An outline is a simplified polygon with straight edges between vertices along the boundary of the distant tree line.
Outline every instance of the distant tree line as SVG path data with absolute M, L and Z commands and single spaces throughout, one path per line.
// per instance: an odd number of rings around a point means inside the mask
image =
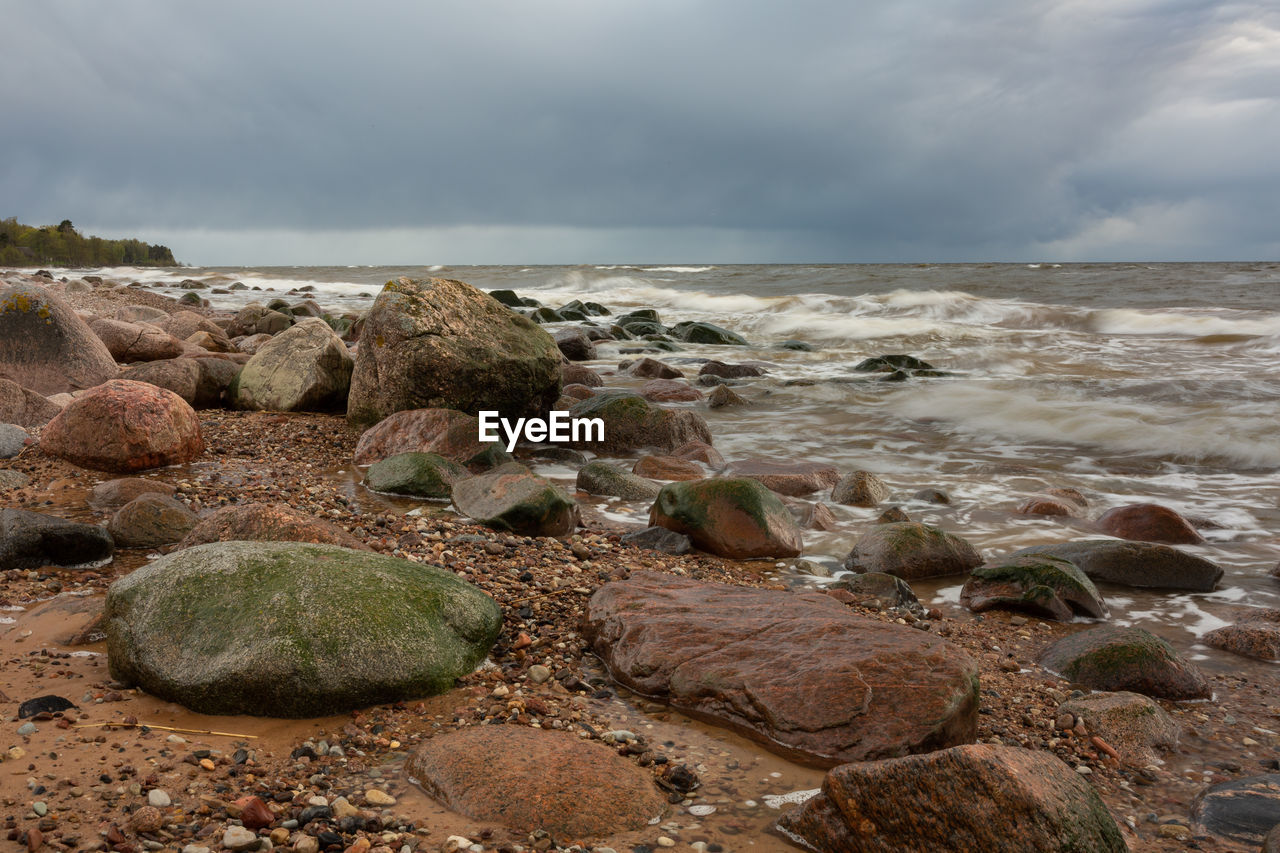
M 134 239 L 113 240 L 82 236 L 68 219 L 55 226 L 31 226 L 20 224 L 12 217 L 0 221 L 0 266 L 65 266 L 74 267 L 127 266 L 176 266 L 171 250 L 163 245 L 153 245 Z

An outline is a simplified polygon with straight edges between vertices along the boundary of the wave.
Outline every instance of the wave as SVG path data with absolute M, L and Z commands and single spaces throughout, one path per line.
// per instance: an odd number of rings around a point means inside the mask
M 1280 336 L 1280 314 L 1257 317 L 1234 317 L 1208 313 L 1185 313 L 1117 308 L 1093 312 L 1089 317 L 1091 330 L 1105 334 L 1128 335 L 1167 335 L 1197 337 L 1228 335 L 1242 335 L 1260 337 Z
M 903 392 L 886 403 L 896 414 L 916 420 L 944 422 L 965 433 L 1020 442 L 1080 445 L 1109 452 L 1200 462 L 1224 462 L 1248 468 L 1280 467 L 1280 442 L 1268 407 L 1155 405 L 1131 400 L 1091 399 L 1083 395 L 1051 396 L 1048 389 L 1022 386 L 1016 390 L 972 382 L 952 382 Z

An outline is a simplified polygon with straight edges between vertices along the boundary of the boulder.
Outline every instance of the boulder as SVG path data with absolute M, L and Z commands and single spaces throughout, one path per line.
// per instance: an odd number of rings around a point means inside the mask
M 875 474 L 867 471 L 855 471 L 845 475 L 832 489 L 831 500 L 835 503 L 851 506 L 866 507 L 875 507 L 890 497 L 891 491 L 887 484 Z
M 119 320 L 98 318 L 89 323 L 91 329 L 106 346 L 115 361 L 122 363 L 151 361 L 179 357 L 183 351 L 182 342 L 158 327 L 148 324 L 131 323 Z
M 653 405 L 639 396 L 626 391 L 608 391 L 578 402 L 569 411 L 572 418 L 602 419 L 604 428 L 603 442 L 583 440 L 573 443 L 574 447 L 590 449 L 601 455 L 618 455 L 649 447 L 665 450 L 672 450 L 691 441 L 711 442 L 711 435 L 704 418 L 689 409 L 671 410 Z
M 595 371 L 582 365 L 569 363 L 561 365 L 561 382 L 563 387 L 576 384 L 585 386 L 589 388 L 602 387 L 603 381 L 599 374 Z
M 116 511 L 108 522 L 107 529 L 117 546 L 125 548 L 149 548 L 178 542 L 196 525 L 198 518 L 186 505 L 169 496 L 153 492 L 142 494 Z
M 682 380 L 662 379 L 653 379 L 644 383 L 640 390 L 641 397 L 653 402 L 689 402 L 701 400 L 705 396 L 702 392 Z
M 1088 503 L 1084 495 L 1077 490 L 1069 488 L 1051 488 L 1040 494 L 1030 496 L 1014 510 L 1018 514 L 1058 516 L 1062 517 L 1083 518 L 1088 508 Z
M 745 398 L 735 392 L 726 385 L 721 384 L 716 386 L 710 394 L 708 398 L 708 407 L 714 409 L 746 405 L 748 402 Z
M 801 531 L 790 512 L 774 493 L 755 480 L 746 478 L 712 478 L 672 483 L 662 487 L 650 511 L 649 523 L 688 535 L 696 547 L 715 555 L 735 559 L 796 557 L 803 548 Z
M 678 323 L 669 330 L 670 335 L 679 341 L 700 344 L 745 346 L 749 343 L 740 335 L 713 324 L 705 322 L 684 321 Z
M 987 853 L 1119 853 L 1129 850 L 1115 821 L 1096 791 L 1077 773 L 1051 753 L 1001 745 L 979 744 L 955 747 L 928 754 L 843 765 L 828 772 L 819 794 L 781 817 L 777 824 L 787 835 L 819 853 L 902 853 L 908 851 L 980 851 Z
M 118 368 L 108 349 L 83 320 L 59 297 L 42 287 L 24 283 L 0 284 L 0 377 L 45 396 L 95 387 L 117 376 Z
M 133 477 L 115 479 L 100 483 L 93 487 L 89 499 L 89 506 L 100 511 L 113 511 L 145 494 L 158 494 L 164 496 L 171 496 L 176 492 L 173 485 L 154 480 Z
M 8 459 L 18 456 L 33 439 L 25 429 L 15 424 L 0 422 L 0 459 Z
M 595 395 L 589 386 L 578 384 L 569 384 L 562 387 L 562 398 L 557 404 L 557 408 L 562 408 L 565 404 L 566 397 L 568 399 L 567 406 L 572 406 L 575 401 L 585 399 Z
M 881 523 L 868 530 L 857 542 L 843 563 L 847 570 L 858 572 L 882 572 L 900 577 L 908 581 L 967 573 L 982 564 L 982 558 L 976 549 L 966 540 L 935 527 L 916 522 Z
M 908 583 L 899 577 L 879 572 L 869 572 L 864 574 L 846 575 L 830 585 L 829 589 L 845 590 L 854 596 L 856 600 L 869 601 L 876 598 L 885 608 L 904 608 L 912 610 L 923 610 L 922 606 Z
M 648 357 L 644 357 L 626 366 L 625 371 L 628 375 L 641 378 L 662 379 L 683 379 L 683 373 L 678 369 L 662 362 Z
M 826 504 L 819 502 L 814 503 L 802 502 L 799 507 L 793 505 L 791 508 L 798 522 L 803 528 L 824 531 L 832 531 L 838 528 L 839 524 L 834 512 Z
M 294 319 L 292 315 L 255 302 L 243 307 L 228 326 L 225 333 L 232 337 L 251 336 L 257 334 L 276 335 L 293 325 Z
M 522 465 L 510 463 L 483 474 L 455 483 L 452 494 L 453 502 L 459 512 L 491 528 L 528 536 L 569 536 L 577 526 L 578 516 L 576 503 L 549 481 L 534 474 Z
M 1271 661 L 1280 660 L 1280 610 L 1272 608 L 1257 608 L 1242 613 L 1235 623 L 1209 632 L 1203 636 L 1202 641 L 1212 647 L 1247 657 Z
M 275 411 L 332 411 L 345 409 L 354 361 L 342 340 L 322 319 L 308 318 L 277 335 L 258 349 L 231 384 L 229 394 L 238 408 Z
M 589 599 L 583 627 L 584 637 L 615 679 L 629 689 L 730 728 L 793 757 L 824 766 L 932 750 L 972 741 L 976 735 L 979 685 L 977 665 L 959 648 L 929 633 L 859 616 L 826 594 L 800 594 L 703 582 L 657 572 L 634 572 L 629 580 L 607 583 Z
M 1072 563 L 1064 559 L 1042 555 L 1023 555 L 975 568 L 961 590 L 960 603 L 975 613 L 993 609 L 1017 610 L 1068 623 L 1077 615 L 1100 619 L 1107 617 L 1107 608 L 1094 584 Z
M 620 832 L 643 829 L 666 813 L 667 805 L 654 787 L 651 774 L 602 744 L 582 740 L 568 733 L 513 725 L 472 727 L 434 736 L 417 749 L 407 762 L 406 771 L 439 803 L 474 820 L 500 824 L 523 836 L 540 829 L 559 840 L 601 838 Z
M 1227 780 L 1208 787 L 1197 795 L 1192 805 L 1191 816 L 1195 824 L 1208 833 L 1256 848 L 1280 822 L 1280 773 L 1269 773 L 1256 776 Z
M 1114 692 L 1100 691 L 1087 694 L 1064 702 L 1058 709 L 1059 716 L 1069 714 L 1076 720 L 1083 720 L 1088 734 L 1099 737 L 1119 753 L 1120 761 L 1129 766 L 1141 768 L 1158 761 L 1157 751 L 1173 750 L 1177 747 L 1180 734 L 1180 726 L 1156 701 L 1142 694 L 1124 691 Z
M 184 339 L 185 344 L 184 353 L 194 357 L 211 354 L 230 353 L 240 354 L 235 345 L 224 335 L 214 334 L 200 329 Z
M 50 401 L 44 396 L 7 379 L 0 378 L 0 422 L 9 423 L 28 429 L 42 427 L 61 411 L 61 407 Z
M 52 565 L 70 567 L 101 564 L 110 560 L 114 549 L 112 539 L 103 527 L 68 521 L 54 516 L 17 509 L 0 509 L 0 570 L 26 569 Z
M 363 485 L 376 492 L 440 499 L 447 499 L 451 497 L 453 485 L 472 475 L 459 463 L 434 453 L 409 452 L 395 455 L 374 463 L 366 473 Z
M 577 473 L 576 487 L 580 490 L 592 495 L 617 497 L 627 500 L 654 500 L 661 489 L 659 485 L 639 476 L 622 470 L 604 461 L 592 461 L 582 467 Z
M 1173 544 L 1198 544 L 1204 541 L 1192 525 L 1174 510 L 1154 504 L 1146 503 L 1112 508 L 1097 519 L 1099 529 L 1108 534 L 1122 539 Z
M 19 471 L 4 469 L 0 469 L 0 491 L 24 488 L 30 484 L 30 478 L 25 474 Z
M 832 466 L 815 462 L 776 461 L 767 459 L 748 459 L 731 462 L 722 472 L 724 476 L 754 479 L 775 492 L 793 497 L 807 495 L 833 487 L 840 479 L 839 471 Z
M 1069 680 L 1095 690 L 1112 691 L 1130 691 L 1174 701 L 1211 698 L 1212 690 L 1204 676 L 1195 665 L 1181 657 L 1167 642 L 1143 629 L 1134 627 L 1100 626 L 1063 637 L 1047 646 L 1038 657 L 1041 666 Z
M 241 369 L 239 365 L 222 359 L 207 357 L 203 358 L 181 357 L 137 364 L 131 366 L 123 371 L 120 378 L 132 381 L 143 382 L 172 391 L 194 408 L 219 408 L 225 403 L 224 393 Z
M 723 456 L 711 445 L 702 441 L 691 441 L 673 450 L 670 455 L 680 458 L 701 462 L 714 469 L 723 467 L 725 463 Z
M 553 338 L 561 354 L 570 361 L 588 361 L 596 358 L 596 348 L 582 328 L 578 327 L 571 327 L 554 332 Z
M 180 311 L 155 324 L 176 338 L 185 341 L 198 332 L 206 332 L 215 338 L 224 339 L 229 346 L 230 342 L 226 331 L 220 326 L 198 313 L 191 311 Z
M 370 465 L 382 459 L 405 452 L 432 452 L 456 461 L 465 462 L 490 448 L 490 444 L 479 440 L 479 423 L 477 418 L 452 409 L 416 409 L 397 412 L 364 432 L 358 440 L 354 454 L 354 462 L 358 465 Z
M 66 460 L 82 467 L 109 472 L 128 473 L 191 461 L 203 452 L 204 444 L 198 419 L 193 409 L 175 393 L 149 384 L 125 380 L 112 380 L 87 392 L 70 403 L 45 428 L 41 437 L 41 449 L 46 453 Z
M 256 354 L 259 348 L 272 340 L 274 336 L 261 333 L 256 334 L 241 336 L 235 338 L 231 341 L 240 352 L 251 355 Z
M 180 542 L 179 549 L 215 542 L 238 540 L 245 541 L 286 541 L 336 545 L 355 550 L 369 550 L 367 546 L 336 525 L 281 504 L 250 503 L 223 507 L 202 518 Z
M 712 360 L 703 364 L 699 371 L 699 376 L 712 376 L 731 379 L 763 376 L 767 372 L 763 367 L 751 364 L 730 364 Z
M 704 479 L 708 473 L 698 463 L 673 456 L 658 456 L 648 455 L 640 458 L 633 467 L 632 473 L 650 479 L 668 481 L 682 481 Z
M 462 282 L 442 279 L 413 281 L 403 278 L 388 283 L 378 296 L 365 321 L 351 383 L 348 418 L 355 425 L 373 424 L 398 411 L 422 408 L 452 408 L 471 414 L 493 409 L 508 417 L 545 414 L 559 397 L 561 355 L 552 337 L 530 320 L 511 311 L 482 292 Z
M 1071 561 L 1092 579 L 1133 587 L 1194 591 L 1213 591 L 1225 572 L 1221 567 L 1207 560 L 1165 545 L 1158 544 L 1095 539 L 1028 547 L 1015 552 L 1012 556 L 1035 554 L 1059 557 Z
M 157 324 L 168 320 L 170 314 L 162 309 L 145 305 L 125 305 L 118 308 L 113 315 L 113 319 L 131 323 L 148 323 Z
M 680 555 L 688 553 L 692 548 L 691 540 L 686 536 L 659 526 L 652 526 L 641 530 L 626 534 L 621 537 L 621 542 L 639 548 L 651 550 L 673 555 Z
M 111 677 L 203 714 L 246 714 L 280 717 L 327 716 L 374 704 L 413 699 L 450 690 L 458 677 L 468 674 L 486 657 L 502 626 L 501 610 L 491 598 L 447 571 L 414 562 L 332 546 L 286 542 L 218 542 L 178 551 L 155 561 L 112 583 L 103 615 Z

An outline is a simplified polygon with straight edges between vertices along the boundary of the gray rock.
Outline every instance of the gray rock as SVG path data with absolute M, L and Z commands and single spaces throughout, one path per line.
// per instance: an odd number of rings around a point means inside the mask
M 202 713 L 296 717 L 325 716 L 360 707 L 445 692 L 483 660 L 499 633 L 502 617 L 498 605 L 484 593 L 447 571 L 405 560 L 333 546 L 285 542 L 232 542 L 201 545 L 167 555 L 114 582 L 107 593 L 104 621 L 111 677 Z
M 592 495 L 617 497 L 627 500 L 654 500 L 662 487 L 652 481 L 621 469 L 602 461 L 593 461 L 583 466 L 577 474 L 576 483 L 577 488 Z
M 14 489 L 23 488 L 30 484 L 30 478 L 22 472 L 10 470 L 0 470 L 0 491 L 10 489 Z
M 45 288 L 32 284 L 16 283 L 7 285 L 0 284 L 0 379 L 7 379 L 23 387 L 44 395 L 92 388 L 116 376 L 118 368 L 107 347 L 66 302 Z
M 452 494 L 453 502 L 458 511 L 492 528 L 532 536 L 566 536 L 577 527 L 578 516 L 576 503 L 549 481 L 532 473 L 526 468 L 516 463 L 507 463 L 490 472 L 455 483 Z
M 1223 569 L 1210 561 L 1164 544 L 1104 539 L 1092 539 L 1049 545 L 1034 546 L 1014 552 L 1014 556 L 1029 554 L 1043 554 L 1070 560 L 1090 578 L 1133 587 L 1193 591 L 1213 591 L 1223 576 Z
M 113 542 L 103 527 L 68 521 L 57 517 L 23 510 L 6 509 L 0 511 L 0 570 L 34 568 L 47 565 L 72 566 L 98 564 L 109 559 L 113 551 Z
M 743 397 L 732 390 L 728 386 L 723 384 L 718 384 L 708 397 L 708 405 L 711 409 L 745 405 L 749 402 Z
M 117 546 L 124 548 L 147 548 L 179 542 L 197 523 L 199 518 L 186 505 L 170 496 L 155 492 L 148 492 L 140 495 L 117 510 L 108 522 L 107 529 Z
M 170 795 L 164 790 L 157 788 L 153 788 L 148 794 L 148 804 L 154 807 L 163 809 L 169 807 L 172 803 Z
M 626 534 L 621 537 L 621 542 L 643 548 L 673 555 L 681 555 L 689 552 L 692 548 L 692 543 L 688 536 L 659 526 L 652 526 L 643 530 Z
M 1058 707 L 1059 714 L 1070 714 L 1077 719 L 1084 719 L 1088 734 L 1098 736 L 1120 753 L 1120 759 L 1125 765 L 1142 768 L 1158 760 L 1157 751 L 1176 749 L 1180 735 L 1180 726 L 1156 701 L 1142 694 L 1124 691 L 1111 692 L 1097 691 L 1066 701 Z
M 1198 794 L 1192 806 L 1192 818 L 1196 824 L 1214 835 L 1252 846 L 1260 845 L 1273 828 L 1280 824 L 1280 774 L 1273 773 L 1222 782 L 1209 787 Z
M 14 424 L 0 423 L 0 458 L 11 458 L 20 454 L 25 447 L 30 435 L 21 427 Z
M 342 340 L 322 319 L 308 318 L 277 335 L 260 347 L 230 385 L 228 392 L 238 408 L 277 411 L 324 411 L 345 410 L 354 361 Z
M 395 455 L 374 463 L 365 474 L 364 486 L 377 492 L 441 499 L 447 499 L 451 497 L 454 484 L 471 476 L 470 472 L 459 463 L 434 453 L 410 452 Z
M 1164 640 L 1141 628 L 1103 625 L 1062 637 L 1043 649 L 1038 660 L 1045 669 L 1096 690 L 1135 692 L 1154 697 L 1175 700 L 1207 699 L 1212 695 L 1212 688 L 1201 671 L 1192 663 L 1181 656 Z
M 931 526 L 915 522 L 899 522 L 876 525 L 859 539 L 844 562 L 845 569 L 858 572 L 878 571 L 894 575 L 909 581 L 925 578 L 967 573 L 983 563 L 981 557 L 975 548 L 964 539 Z
M 61 411 L 61 407 L 40 394 L 6 379 L 0 377 L 0 422 L 11 423 L 27 429 L 43 426 Z
M 906 607 L 913 610 L 922 609 L 917 597 L 907 582 L 896 576 L 880 572 L 871 572 L 862 574 L 842 577 L 830 586 L 834 589 L 843 589 L 859 596 L 870 596 L 880 600 L 885 607 Z
M 1072 563 L 1064 559 L 1041 554 L 1031 554 L 1004 559 L 974 569 L 961 591 L 961 603 L 974 612 L 996 609 L 1018 610 L 1061 621 L 1071 621 L 1076 614 L 1094 618 L 1106 618 L 1107 608 L 1095 585 Z
M 223 847 L 236 853 L 257 848 L 260 844 L 260 840 L 256 833 L 242 826 L 231 826 L 226 829 L 222 838 Z
M 832 490 L 831 500 L 838 504 L 863 507 L 873 507 L 888 499 L 891 493 L 887 484 L 873 473 L 865 471 L 854 471 L 844 476 Z

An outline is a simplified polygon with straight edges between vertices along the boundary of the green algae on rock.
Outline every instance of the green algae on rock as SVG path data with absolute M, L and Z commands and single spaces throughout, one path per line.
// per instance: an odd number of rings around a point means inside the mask
M 1212 697 L 1212 689 L 1202 673 L 1195 665 L 1181 657 L 1166 641 L 1146 630 L 1135 627 L 1099 626 L 1060 638 L 1042 651 L 1038 661 L 1044 668 L 1095 690 L 1129 691 L 1172 700 L 1206 699 Z
M 789 510 L 774 493 L 755 479 L 744 478 L 712 478 L 671 483 L 662 487 L 650 511 L 649 522 L 688 536 L 696 547 L 716 555 L 733 559 L 796 557 L 803 549 L 801 532 Z

